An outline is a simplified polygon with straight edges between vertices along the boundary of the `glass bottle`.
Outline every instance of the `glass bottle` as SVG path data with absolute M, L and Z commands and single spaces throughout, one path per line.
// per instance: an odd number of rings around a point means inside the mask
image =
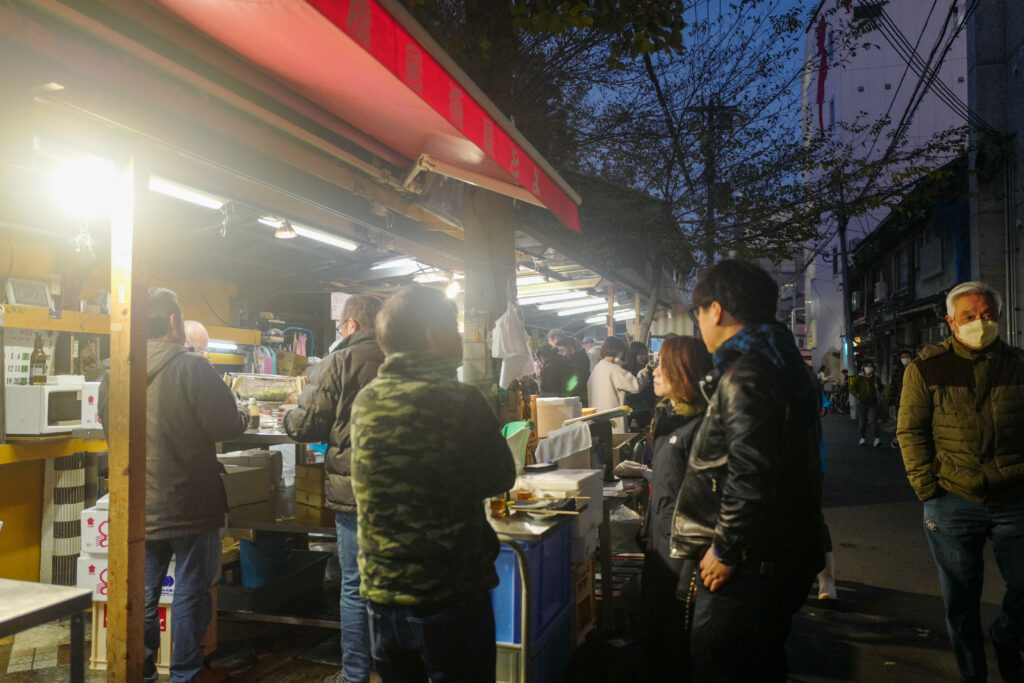
M 248 401 L 249 420 L 248 427 L 249 430 L 258 430 L 260 425 L 260 413 L 256 397 L 250 397 Z
M 43 341 L 41 335 L 37 333 L 34 342 L 34 348 L 30 357 L 30 363 L 29 382 L 33 385 L 44 385 L 47 381 L 47 356 L 43 350 Z

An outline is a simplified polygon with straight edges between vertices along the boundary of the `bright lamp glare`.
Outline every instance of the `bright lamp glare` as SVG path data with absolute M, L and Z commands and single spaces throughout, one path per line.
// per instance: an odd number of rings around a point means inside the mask
M 568 316 L 604 310 L 607 311 L 608 305 L 606 301 L 589 305 L 581 306 L 573 308 L 560 310 L 558 312 L 558 316 Z
M 461 288 L 458 282 L 453 281 L 445 288 L 445 293 L 446 297 L 450 299 L 454 299 L 461 292 Z
M 55 201 L 67 214 L 81 220 L 93 220 L 108 214 L 112 206 L 116 184 L 116 170 L 112 162 L 93 156 L 88 156 L 66 163 L 53 178 L 52 193 Z
M 517 302 L 521 305 L 530 305 L 578 299 L 582 299 L 589 296 L 586 291 L 580 290 L 575 291 L 551 294 L 519 297 Z
M 603 305 L 607 306 L 607 302 L 596 298 L 586 298 L 582 299 L 554 302 L 538 305 L 538 309 L 547 311 L 551 310 L 570 309 L 598 306 Z
M 210 340 L 206 349 L 221 351 L 238 351 L 238 344 L 234 342 L 214 340 Z
M 355 251 L 360 245 L 357 243 L 323 231 L 293 222 L 292 226 L 295 232 L 301 236 L 349 251 Z

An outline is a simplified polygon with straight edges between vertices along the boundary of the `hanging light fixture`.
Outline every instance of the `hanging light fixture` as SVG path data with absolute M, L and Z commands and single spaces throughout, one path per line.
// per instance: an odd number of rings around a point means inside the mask
M 278 239 L 292 239 L 297 237 L 297 233 L 288 220 L 282 220 L 280 224 L 276 229 L 274 235 Z

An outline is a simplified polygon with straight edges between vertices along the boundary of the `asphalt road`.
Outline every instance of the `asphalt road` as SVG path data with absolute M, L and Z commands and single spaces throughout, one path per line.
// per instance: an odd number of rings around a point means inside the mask
M 789 643 L 791 681 L 890 681 L 909 682 L 958 681 L 959 677 L 946 635 L 939 583 L 923 531 L 921 506 L 907 483 L 899 451 L 888 447 L 892 434 L 883 435 L 883 447 L 858 446 L 856 423 L 847 417 L 829 416 L 823 420 L 826 460 L 824 506 L 835 549 L 838 601 L 830 605 L 810 597 L 795 622 Z M 988 548 L 982 614 L 984 628 L 995 618 L 1004 586 Z M 993 653 L 989 647 L 989 680 L 1000 680 Z

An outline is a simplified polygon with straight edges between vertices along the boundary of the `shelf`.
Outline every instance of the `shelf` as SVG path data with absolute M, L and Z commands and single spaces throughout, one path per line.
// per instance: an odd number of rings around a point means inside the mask
M 0 327 L 24 329 L 31 329 L 94 334 L 110 334 L 110 315 L 83 313 L 68 310 L 60 311 L 61 318 L 51 318 L 49 309 L 39 307 L 21 306 L 5 304 L 3 308 L 4 312 L 0 319 Z
M 24 437 L 9 437 L 8 443 L 0 445 L 0 465 L 24 462 L 43 459 L 61 457 L 80 452 L 104 452 L 109 449 L 105 440 L 86 440 L 65 435 L 63 436 Z
M 211 340 L 227 341 L 239 344 L 255 346 L 261 344 L 261 333 L 259 330 L 214 326 L 206 326 L 207 331 Z

